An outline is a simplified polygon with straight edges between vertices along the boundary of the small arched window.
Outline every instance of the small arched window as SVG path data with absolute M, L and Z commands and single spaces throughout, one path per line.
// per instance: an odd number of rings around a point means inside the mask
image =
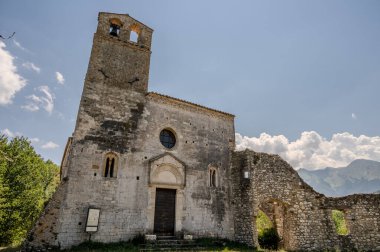
M 138 36 L 139 36 L 137 32 L 133 31 L 131 31 L 130 34 L 130 41 L 137 43 L 138 41 Z
M 209 165 L 208 174 L 208 183 L 209 187 L 214 187 L 214 188 L 218 186 L 218 176 L 217 172 L 218 172 L 216 167 L 211 166 L 211 168 Z
M 110 18 L 110 24 L 109 33 L 111 36 L 115 36 L 118 37 L 120 32 L 120 27 L 121 29 L 122 24 L 120 20 L 116 18 L 112 18 L 111 20 Z
M 137 24 L 133 24 L 129 27 L 130 33 L 129 41 L 136 43 L 138 43 L 140 32 L 141 30 L 139 25 Z
M 105 158 L 103 176 L 106 177 L 112 178 L 117 176 L 117 172 L 118 164 L 117 160 L 118 160 L 117 156 L 113 153 L 108 153 Z

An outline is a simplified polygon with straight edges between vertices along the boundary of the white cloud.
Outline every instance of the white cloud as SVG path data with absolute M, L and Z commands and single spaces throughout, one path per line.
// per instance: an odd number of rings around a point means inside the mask
M 14 39 L 13 38 L 13 42 L 16 46 L 17 47 L 22 50 L 25 51 L 29 51 L 27 49 L 22 46 L 19 42 Z
M 56 78 L 58 82 L 58 83 L 63 85 L 65 80 L 63 76 L 60 72 L 56 72 Z
M 21 76 L 17 72 L 17 68 L 13 63 L 14 58 L 9 52 L 5 50 L 6 45 L 0 41 L 0 105 L 4 105 L 12 103 L 12 100 L 15 94 L 23 88 L 26 84 L 26 80 Z
M 0 130 L 0 135 L 4 135 L 8 137 L 8 138 L 21 137 L 23 134 L 19 132 L 13 132 L 7 128 L 6 128 L 2 130 Z M 32 143 L 36 143 L 40 142 L 40 139 L 36 137 L 34 138 L 29 138 L 30 142 Z
M 41 146 L 42 149 L 54 149 L 59 147 L 59 145 L 51 141 L 50 141 L 46 143 Z
M 38 138 L 30 138 L 30 141 L 33 143 L 37 143 L 41 140 Z
M 4 135 L 10 138 L 13 138 L 15 135 L 13 132 L 6 128 L 0 131 L 0 135 Z
M 2 130 L 0 130 L 0 135 L 4 135 L 8 137 L 8 138 L 12 138 L 23 135 L 19 132 L 13 132 L 7 128 L 6 128 Z
M 29 70 L 32 70 L 38 73 L 42 72 L 41 71 L 41 69 L 33 63 L 31 62 L 26 62 L 22 64 L 22 66 Z
M 283 135 L 273 136 L 263 133 L 258 137 L 245 137 L 236 132 L 236 146 L 237 150 L 251 149 L 258 152 L 264 152 L 278 154 L 288 162 L 295 168 L 304 168 L 315 169 L 327 167 L 340 167 L 345 166 L 356 159 L 368 159 L 380 161 L 380 136 L 371 137 L 363 135 L 357 137 L 347 132 L 334 134 L 331 139 L 324 138 L 314 131 L 307 131 L 302 133 L 299 139 L 291 142 Z
M 26 105 L 22 106 L 23 109 L 34 112 L 40 110 L 40 108 L 44 108 L 47 112 L 51 114 L 54 108 L 54 101 L 55 97 L 53 93 L 50 90 L 48 86 L 41 86 L 37 88 L 38 89 L 36 90 L 43 94 L 38 95 L 34 94 L 31 95 L 26 97 L 28 99 L 28 103 Z
M 357 118 L 356 114 L 354 113 L 351 114 L 352 119 L 356 120 Z

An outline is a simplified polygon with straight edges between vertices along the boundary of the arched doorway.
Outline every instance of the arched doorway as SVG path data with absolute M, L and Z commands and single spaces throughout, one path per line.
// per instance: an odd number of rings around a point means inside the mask
M 185 164 L 169 153 L 166 153 L 150 160 L 149 174 L 148 205 L 147 218 L 148 216 L 148 231 L 161 236 L 173 235 L 182 230 L 183 209 L 184 203 L 185 171 Z
M 286 246 L 287 239 L 285 229 L 285 223 L 286 205 L 276 200 L 271 200 L 260 204 L 256 218 L 256 225 L 258 236 L 258 240 L 260 247 L 267 249 L 280 249 Z

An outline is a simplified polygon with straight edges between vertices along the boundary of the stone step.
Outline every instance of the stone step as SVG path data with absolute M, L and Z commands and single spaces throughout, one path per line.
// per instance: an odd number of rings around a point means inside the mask
M 154 244 L 152 243 L 148 243 L 146 244 L 142 244 L 138 246 L 141 247 L 193 247 L 198 245 L 194 243 L 158 243 Z
M 178 237 L 174 236 L 166 235 L 168 236 L 164 235 L 157 235 L 157 240 L 176 240 L 177 238 Z
M 139 251 L 198 251 L 206 249 L 202 247 L 198 247 L 178 248 L 166 247 L 163 247 L 159 248 L 140 248 Z
M 168 239 L 162 239 L 160 240 L 150 241 L 144 244 L 139 245 L 139 251 L 198 251 L 204 248 L 201 247 L 192 240 L 188 240 Z
M 195 242 L 191 240 L 157 240 L 155 241 L 151 241 L 148 243 L 157 244 L 163 244 L 167 243 L 168 244 L 191 244 Z

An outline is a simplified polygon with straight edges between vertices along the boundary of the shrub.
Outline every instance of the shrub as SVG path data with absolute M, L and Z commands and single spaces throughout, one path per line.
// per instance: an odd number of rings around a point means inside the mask
M 59 167 L 50 161 L 44 161 L 35 151 L 29 140 L 23 137 L 18 137 L 8 140 L 4 135 L 0 135 L 0 246 L 12 245 L 20 244 L 25 237 L 28 231 L 33 225 L 35 221 L 39 216 L 45 205 L 55 190 L 59 182 Z
M 258 240 L 260 247 L 267 249 L 271 249 L 276 250 L 278 249 L 278 244 L 280 240 L 280 239 L 275 228 L 271 227 L 273 228 L 266 229 L 261 232 L 258 236 Z
M 343 212 L 339 210 L 332 210 L 332 218 L 335 225 L 335 227 L 337 234 L 342 235 L 348 235 L 349 232 L 346 224 L 344 212 Z

